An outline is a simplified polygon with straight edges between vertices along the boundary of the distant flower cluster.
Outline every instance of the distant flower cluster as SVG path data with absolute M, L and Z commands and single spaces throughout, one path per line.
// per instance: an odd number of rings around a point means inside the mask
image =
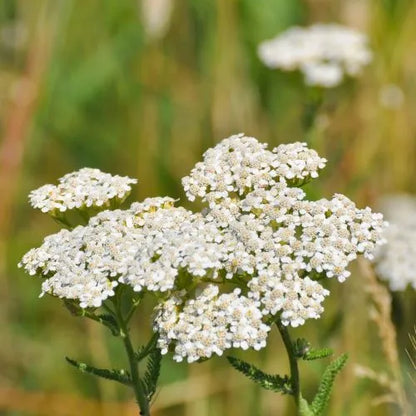
M 265 41 L 259 45 L 258 52 L 260 58 L 267 67 L 278 68 L 287 71 L 300 70 L 303 74 L 307 85 L 329 88 L 339 85 L 342 81 L 345 75 L 354 77 L 358 75 L 363 67 L 371 61 L 372 55 L 367 44 L 367 39 L 365 35 L 355 30 L 336 24 L 316 24 L 306 28 L 293 27 L 284 32 L 273 39 Z
M 202 213 L 195 213 L 174 205 L 172 198 L 150 198 L 125 210 L 106 210 L 91 218 L 88 224 L 47 237 L 41 247 L 30 250 L 19 263 L 29 274 L 44 276 L 42 291 L 66 299 L 78 300 L 82 308 L 97 308 L 108 298 L 113 296 L 118 285 L 129 285 L 136 292 L 153 292 L 159 300 L 155 310 L 154 329 L 160 335 L 158 344 L 163 353 L 174 350 L 174 358 L 179 361 L 185 358 L 190 362 L 216 354 L 220 355 L 228 348 L 259 349 L 265 346 L 270 322 L 279 318 L 284 325 L 300 326 L 308 319 L 318 319 L 323 311 L 322 302 L 329 293 L 321 284 L 323 278 L 336 278 L 342 283 L 349 275 L 347 265 L 361 253 L 370 259 L 376 246 L 382 242 L 383 218 L 368 208 L 359 209 L 346 197 L 338 194 L 329 200 L 309 201 L 300 186 L 318 175 L 326 161 L 303 143 L 284 144 L 270 150 L 254 138 L 240 134 L 227 138 L 204 154 L 203 158 L 182 181 L 185 191 L 191 201 L 200 198 L 209 205 Z M 74 200 L 83 195 L 83 187 L 68 188 Z
M 136 184 L 138 180 L 126 177 L 116 176 L 101 172 L 99 169 L 83 168 L 78 171 L 68 174 L 59 179 L 59 185 L 47 184 L 31 192 L 29 198 L 31 205 L 45 213 L 56 213 L 63 212 L 74 209 L 80 209 L 93 206 L 97 207 L 101 207 L 115 198 L 122 200 L 129 195 L 131 188 L 131 184 Z
M 384 280 L 386 280 L 393 291 L 403 291 L 409 286 L 416 290 L 416 197 L 408 195 L 395 195 L 386 197 L 381 201 L 381 209 L 389 222 L 389 227 L 385 230 L 384 235 L 387 243 L 376 250 L 374 262 L 377 274 Z

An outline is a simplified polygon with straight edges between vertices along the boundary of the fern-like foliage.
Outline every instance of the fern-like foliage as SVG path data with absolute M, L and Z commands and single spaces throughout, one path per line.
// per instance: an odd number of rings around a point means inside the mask
M 315 416 L 321 416 L 323 412 L 329 401 L 330 396 L 335 379 L 337 375 L 341 370 L 344 366 L 348 358 L 348 354 L 344 354 L 339 357 L 330 363 L 325 370 L 321 380 L 319 388 L 317 393 L 311 404 L 310 408 Z
M 157 342 L 159 334 L 155 333 L 146 345 L 141 346 L 135 354 L 135 359 L 139 362 L 149 355 L 156 347 Z
M 159 348 L 154 348 L 148 355 L 147 366 L 146 371 L 141 382 L 143 388 L 146 394 L 148 401 L 150 402 L 152 398 L 156 391 L 157 383 L 160 373 L 161 362 L 162 356 Z
M 111 331 L 112 335 L 116 336 L 120 335 L 120 329 L 118 324 L 116 320 L 112 315 L 108 314 L 99 314 L 101 315 L 96 315 L 96 321 L 99 322 L 105 326 Z
M 118 382 L 125 385 L 131 385 L 132 383 L 130 375 L 127 370 L 105 369 L 100 369 L 77 361 L 66 357 L 67 362 L 82 372 Z
M 81 317 L 85 317 L 100 323 L 107 327 L 111 331 L 112 335 L 116 336 L 120 335 L 120 329 L 118 324 L 114 316 L 110 314 L 101 314 L 97 315 L 91 311 L 87 309 L 81 308 L 76 302 L 72 300 L 64 299 L 64 305 L 70 312 L 74 316 Z
M 308 361 L 320 359 L 328 357 L 332 355 L 333 354 L 333 350 L 329 348 L 323 348 L 321 349 L 311 349 L 305 353 L 302 357 L 303 360 L 308 360 Z
M 290 378 L 286 375 L 282 377 L 278 375 L 272 375 L 265 373 L 251 364 L 237 358 L 229 356 L 227 358 L 231 365 L 237 370 L 253 381 L 258 384 L 265 389 L 284 394 L 293 394 L 291 386 Z

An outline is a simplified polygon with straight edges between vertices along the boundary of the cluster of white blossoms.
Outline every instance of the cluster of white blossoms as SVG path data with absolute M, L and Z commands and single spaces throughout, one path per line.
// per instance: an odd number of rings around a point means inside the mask
M 174 343 L 174 354 L 173 358 L 177 361 L 182 361 L 185 357 L 189 363 L 204 358 L 210 358 L 213 354 L 222 355 L 225 350 L 231 348 L 240 348 L 245 350 L 251 347 L 258 350 L 266 346 L 266 340 L 270 327 L 262 322 L 262 313 L 258 307 L 258 303 L 242 295 L 241 289 L 237 288 L 231 293 L 219 294 L 219 287 L 215 285 L 209 285 L 193 298 L 185 301 L 181 292 L 158 307 L 154 323 L 154 329 L 160 333 L 158 345 L 163 354 L 167 353 L 170 345 Z
M 317 178 L 319 170 L 325 167 L 326 159 L 320 158 L 316 151 L 307 148 L 306 144 L 298 142 L 289 144 L 282 144 L 271 151 L 267 150 L 267 144 L 259 143 L 254 137 L 247 137 L 242 134 L 238 134 L 225 139 L 216 146 L 205 152 L 204 161 L 196 164 L 190 175 L 181 180 L 188 199 L 193 202 L 197 196 L 209 202 L 210 206 L 215 206 L 218 200 L 230 198 L 234 195 L 241 196 L 253 189 L 269 187 L 281 180 L 291 181 L 295 184 L 303 184 L 311 178 Z
M 83 168 L 79 170 L 66 175 L 59 179 L 59 185 L 47 184 L 33 191 L 29 194 L 29 198 L 31 205 L 45 213 L 59 213 L 74 209 L 81 209 L 85 207 L 99 207 L 108 206 L 110 201 L 116 198 L 122 202 L 129 194 L 131 190 L 131 185 L 137 183 L 136 179 L 105 173 L 97 169 L 87 168 Z
M 384 235 L 387 243 L 376 250 L 374 261 L 376 271 L 379 277 L 388 282 L 390 289 L 394 291 L 404 291 L 409 285 L 416 290 L 416 197 L 408 195 L 393 195 L 383 198 L 380 205 L 383 212 L 389 222 L 389 227 L 385 230 Z
M 186 195 L 192 201 L 199 197 L 209 205 L 200 214 L 175 206 L 172 198 L 150 198 L 140 203 L 134 203 L 126 210 L 106 210 L 91 218 L 88 224 L 47 237 L 41 247 L 29 251 L 19 264 L 31 275 L 37 274 L 45 278 L 42 287 L 43 292 L 67 299 L 77 300 L 83 308 L 100 306 L 107 298 L 113 296 L 118 285 L 129 285 L 136 292 L 153 292 L 159 301 L 155 311 L 154 328 L 160 335 L 158 344 L 163 353 L 173 349 L 175 359 L 193 361 L 216 354 L 221 355 L 226 348 L 261 348 L 265 346 L 270 322 L 278 318 L 285 325 L 300 326 L 308 319 L 318 319 L 323 311 L 322 303 L 329 292 L 321 284 L 323 278 L 335 278 L 342 282 L 349 276 L 348 265 L 359 253 L 371 259 L 375 246 L 382 242 L 381 234 L 385 224 L 381 215 L 373 213 L 369 208 L 359 209 L 347 197 L 337 194 L 330 200 L 309 201 L 300 186 L 317 176 L 327 162 L 303 143 L 283 144 L 270 151 L 254 138 L 239 134 L 226 139 L 205 153 L 202 159 L 183 180 Z
M 348 265 L 359 253 L 371 259 L 376 246 L 383 242 L 381 234 L 385 224 L 381 214 L 373 213 L 369 208 L 359 209 L 345 196 L 337 194 L 330 200 L 307 201 L 303 190 L 296 185 L 318 176 L 326 161 L 301 143 L 281 145 L 271 151 L 267 150 L 267 146 L 259 143 L 253 138 L 237 135 L 226 139 L 205 153 L 203 162 L 199 162 L 188 177 L 183 179 L 184 187 L 190 200 L 200 197 L 210 203 L 206 218 L 217 223 L 222 232 L 235 240 L 235 247 L 226 264 L 226 277 L 232 279 L 240 275 L 247 283 L 248 297 L 259 302 L 264 316 L 280 314 L 281 321 L 286 325 L 297 326 L 303 324 L 306 319 L 319 318 L 323 310 L 321 303 L 329 292 L 313 279 L 336 277 L 341 283 L 349 276 Z M 219 189 L 216 184 L 221 181 L 228 186 Z
M 24 256 L 20 264 L 31 275 L 40 275 L 48 278 L 42 284 L 43 293 L 48 293 L 62 298 L 79 300 L 81 307 L 98 307 L 106 299 L 114 294 L 113 288 L 120 283 L 128 284 L 136 291 L 165 292 L 176 288 L 176 280 L 179 273 L 188 273 L 196 279 L 201 278 L 216 279 L 233 246 L 219 233 L 215 224 L 204 220 L 202 214 L 189 212 L 183 208 L 173 206 L 174 200 L 170 198 L 150 198 L 141 203 L 133 203 L 129 209 L 125 210 L 104 211 L 92 218 L 86 226 L 79 226 L 71 231 L 65 229 L 46 238 L 42 246 L 31 250 Z
M 367 36 L 353 29 L 336 24 L 316 24 L 309 27 L 293 27 L 284 32 L 273 39 L 265 41 L 259 45 L 258 52 L 260 58 L 265 65 L 271 68 L 277 68 L 287 71 L 299 70 L 303 73 L 307 85 L 329 88 L 339 85 L 346 74 L 353 77 L 358 75 L 364 66 L 371 62 L 372 56 L 367 44 Z

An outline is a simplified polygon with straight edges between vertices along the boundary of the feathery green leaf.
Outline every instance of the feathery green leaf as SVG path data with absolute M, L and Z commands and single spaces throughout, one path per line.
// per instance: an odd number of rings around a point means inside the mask
M 116 320 L 112 315 L 108 314 L 99 314 L 101 315 L 97 315 L 97 321 L 104 325 L 105 326 L 111 331 L 112 335 L 117 336 L 120 334 L 120 329 Z
M 114 316 L 110 314 L 101 314 L 97 315 L 93 312 L 87 309 L 81 308 L 78 303 L 72 300 L 64 299 L 64 306 L 69 310 L 72 315 L 79 317 L 85 317 L 100 323 L 109 328 L 111 332 L 114 336 L 118 336 L 120 333 L 120 329 L 116 320 Z
M 106 369 L 100 369 L 78 361 L 65 357 L 68 363 L 75 367 L 82 372 L 118 382 L 125 385 L 131 385 L 131 378 L 128 372 L 124 369 L 120 370 L 110 369 L 112 370 Z
M 315 416 L 320 416 L 323 412 L 329 401 L 330 396 L 335 379 L 337 375 L 341 370 L 344 366 L 348 358 L 348 354 L 342 354 L 342 355 L 330 363 L 325 370 L 321 380 L 319 388 L 317 393 L 310 406 Z
M 272 375 L 265 373 L 251 364 L 237 358 L 230 356 L 226 357 L 230 363 L 234 368 L 242 373 L 247 377 L 264 388 L 264 389 L 282 393 L 283 394 L 293 394 L 292 391 L 289 377 L 286 375 L 282 377 L 278 375 Z
M 160 374 L 161 361 L 162 357 L 160 349 L 155 348 L 148 354 L 150 358 L 148 358 L 146 371 L 142 380 L 141 381 L 143 387 L 146 393 L 147 398 L 149 402 L 150 402 L 156 390 L 157 384 L 158 379 Z
M 151 338 L 147 344 L 140 347 L 135 355 L 136 360 L 139 362 L 150 354 L 156 347 L 157 342 L 159 335 L 158 333 L 155 333 Z
M 303 360 L 308 360 L 308 361 L 320 359 L 328 357 L 332 355 L 333 354 L 333 350 L 329 348 L 323 348 L 321 349 L 312 349 L 306 352 L 302 357 Z

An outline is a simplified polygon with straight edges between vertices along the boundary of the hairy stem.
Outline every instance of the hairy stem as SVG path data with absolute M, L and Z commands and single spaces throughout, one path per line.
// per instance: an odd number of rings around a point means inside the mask
M 139 406 L 140 410 L 140 415 L 145 416 L 150 416 L 149 403 L 148 398 L 147 398 L 140 379 L 139 374 L 138 364 L 136 360 L 134 350 L 131 341 L 129 333 L 129 329 L 127 325 L 127 320 L 123 318 L 123 316 L 119 306 L 119 303 L 116 299 L 115 303 L 115 312 L 117 321 L 120 328 L 120 336 L 122 337 L 124 345 L 127 355 L 129 363 L 132 382 L 132 386 L 135 394 L 136 400 Z
M 290 367 L 290 376 L 292 393 L 299 413 L 300 393 L 300 383 L 298 365 L 294 347 L 289 334 L 288 328 L 279 321 L 276 321 L 276 325 L 279 331 L 285 346 L 287 353 L 289 361 Z

